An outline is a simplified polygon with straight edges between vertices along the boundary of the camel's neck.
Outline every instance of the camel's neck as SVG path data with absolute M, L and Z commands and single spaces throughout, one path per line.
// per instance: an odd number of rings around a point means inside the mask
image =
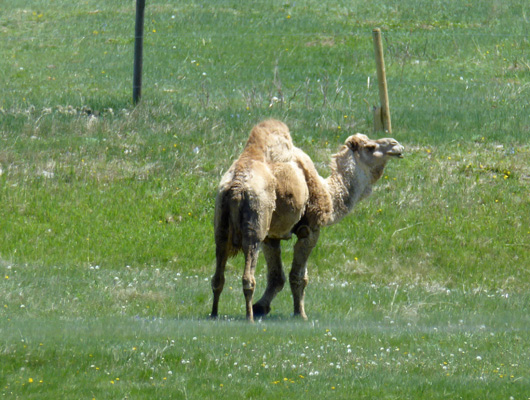
M 372 183 L 379 178 L 374 177 L 372 173 L 361 165 L 355 158 L 355 155 L 350 151 L 345 151 L 333 157 L 331 166 L 332 174 L 326 180 L 327 185 L 333 202 L 333 213 L 327 225 L 331 225 L 338 222 L 347 215 L 360 200 L 370 195 L 372 188 Z

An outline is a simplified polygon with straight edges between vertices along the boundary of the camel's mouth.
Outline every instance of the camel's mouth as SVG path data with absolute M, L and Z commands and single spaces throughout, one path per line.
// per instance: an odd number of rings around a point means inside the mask
M 394 139 L 381 139 L 387 142 L 383 144 L 383 153 L 387 156 L 399 158 L 403 158 L 404 147 Z

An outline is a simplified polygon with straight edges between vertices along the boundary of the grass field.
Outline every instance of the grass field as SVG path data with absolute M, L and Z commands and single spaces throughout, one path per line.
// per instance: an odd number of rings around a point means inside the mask
M 3 398 L 163 399 L 246 398 L 461 398 L 530 399 L 530 67 L 529 4 L 520 0 L 371 2 L 350 1 L 146 2 L 143 101 L 134 108 L 131 99 L 135 2 L 127 1 L 14 0 L 0 4 L 0 366 L 0 393 Z M 210 279 L 214 269 L 213 214 L 215 190 L 221 176 L 240 152 L 252 125 L 270 116 L 283 120 L 290 126 L 294 142 L 312 157 L 322 175 L 327 175 L 329 158 L 351 133 L 363 132 L 375 137 L 370 109 L 378 97 L 371 33 L 373 27 L 382 27 L 394 137 L 406 146 L 405 159 L 390 163 L 372 195 L 341 223 L 324 230 L 309 262 L 310 281 L 306 297 L 307 324 L 293 319 L 289 289 L 279 294 L 269 317 L 251 326 L 244 321 L 241 255 L 230 261 L 226 288 L 220 302 L 221 321 L 208 321 L 211 302 Z M 259 258 L 257 295 L 265 287 L 264 259 Z M 284 265 L 291 264 L 293 243 L 285 242 Z

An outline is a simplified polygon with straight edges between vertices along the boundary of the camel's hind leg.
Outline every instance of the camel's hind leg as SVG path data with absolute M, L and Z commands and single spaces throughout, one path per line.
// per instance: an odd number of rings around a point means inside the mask
M 281 258 L 281 248 L 279 239 L 266 239 L 262 244 L 262 248 L 266 261 L 268 270 L 267 279 L 267 287 L 262 297 L 253 307 L 254 316 L 262 316 L 267 315 L 270 311 L 270 305 L 275 296 L 283 289 L 286 279 L 283 269 Z
M 214 275 L 212 278 L 211 285 L 213 293 L 213 300 L 212 311 L 210 317 L 213 318 L 217 318 L 218 314 L 218 305 L 220 296 L 223 290 L 224 285 L 225 281 L 225 269 L 228 257 L 228 249 L 226 243 L 218 243 L 216 250 L 216 270 Z
M 253 296 L 256 284 L 255 278 L 254 278 L 259 252 L 259 242 L 255 242 L 248 244 L 243 244 L 243 250 L 245 257 L 245 267 L 242 279 L 243 290 L 246 303 L 246 316 L 249 321 L 253 322 L 254 320 L 252 304 Z
M 299 316 L 306 320 L 307 318 L 304 308 L 304 292 L 308 282 L 308 278 L 306 265 L 308 257 L 318 241 L 319 231 L 310 229 L 308 226 L 302 225 L 296 233 L 298 240 L 294 247 L 294 255 L 292 267 L 289 276 L 290 285 L 293 297 L 294 309 L 294 316 Z

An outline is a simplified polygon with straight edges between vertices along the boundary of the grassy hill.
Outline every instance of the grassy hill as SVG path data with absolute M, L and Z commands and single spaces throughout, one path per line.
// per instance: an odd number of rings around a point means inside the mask
M 16 0 L 1 5 L 0 28 L 0 392 L 6 398 L 211 398 L 294 398 L 299 396 L 381 398 L 520 398 L 528 393 L 530 245 L 530 77 L 529 8 L 525 1 L 408 1 L 397 3 L 348 1 L 146 2 L 143 101 L 135 108 L 131 102 L 135 4 L 131 1 Z M 288 123 L 295 143 L 311 156 L 322 175 L 328 175 L 328 160 L 350 134 L 362 132 L 374 137 L 371 106 L 379 102 L 371 33 L 374 26 L 382 28 L 394 137 L 406 146 L 405 158 L 388 166 L 374 193 L 340 224 L 325 229 L 309 261 L 310 282 L 306 300 L 309 323 L 292 322 L 290 293 L 286 288 L 274 302 L 271 316 L 252 327 L 243 322 L 242 257 L 230 260 L 227 287 L 219 305 L 225 321 L 206 322 L 211 300 L 209 280 L 214 268 L 213 205 L 218 180 L 241 150 L 253 124 L 272 116 Z M 257 294 L 263 290 L 265 281 L 264 259 L 260 259 Z M 283 263 L 290 265 L 293 243 L 285 242 Z

